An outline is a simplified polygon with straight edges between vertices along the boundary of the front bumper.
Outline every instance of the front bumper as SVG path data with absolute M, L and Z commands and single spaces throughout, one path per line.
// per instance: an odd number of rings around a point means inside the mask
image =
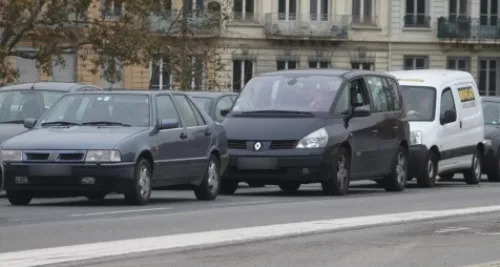
M 123 182 L 132 180 L 134 176 L 135 163 L 101 164 L 66 164 L 14 163 L 3 163 L 4 179 L 4 186 L 5 190 L 55 191 L 76 192 L 110 192 L 112 191 L 123 192 L 126 186 Z M 91 177 L 95 178 L 95 182 L 91 184 L 81 182 L 83 177 Z
M 305 183 L 314 183 L 323 181 L 328 178 L 332 170 L 333 159 L 337 149 L 288 149 L 257 152 L 245 150 L 230 149 L 229 153 L 230 155 L 228 166 L 224 174 L 223 179 L 240 181 L 245 182 L 258 182 L 264 184 L 279 184 L 283 182 L 290 181 Z
M 429 153 L 429 149 L 424 145 L 414 145 L 410 146 L 410 152 L 409 167 L 408 165 L 409 171 L 409 175 L 410 177 L 414 177 L 418 176 L 421 172 L 427 169 L 427 162 Z

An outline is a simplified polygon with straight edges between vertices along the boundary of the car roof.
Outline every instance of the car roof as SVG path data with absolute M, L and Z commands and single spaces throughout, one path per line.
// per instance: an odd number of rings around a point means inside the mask
M 186 91 L 185 93 L 190 96 L 195 97 L 213 98 L 217 98 L 221 96 L 229 95 L 236 96 L 239 94 L 237 93 L 232 92 L 216 91 Z
M 258 76 L 279 76 L 284 75 L 289 76 L 298 75 L 296 76 L 303 75 L 315 75 L 326 76 L 341 77 L 346 79 L 350 79 L 354 78 L 358 76 L 367 75 L 379 75 L 388 77 L 395 78 L 395 77 L 389 74 L 372 71 L 365 70 L 349 69 L 344 69 L 336 68 L 324 69 L 307 68 L 303 69 L 282 70 L 264 73 Z
M 66 91 L 70 92 L 71 91 L 77 90 L 81 88 L 87 87 L 91 87 L 102 90 L 102 88 L 94 85 L 78 83 L 68 82 L 45 82 L 44 81 L 40 82 L 23 83 L 8 85 L 0 87 L 0 90 L 47 90 Z
M 500 97 L 490 96 L 484 96 L 480 98 L 482 99 L 480 100 L 490 102 L 495 102 L 500 103 Z
M 387 73 L 396 76 L 400 85 L 421 86 L 429 86 L 434 87 L 440 90 L 441 85 L 452 81 L 464 79 L 471 79 L 473 82 L 474 80 L 473 76 L 469 72 L 456 70 L 440 69 L 424 69 L 420 70 L 408 70 L 392 71 Z
M 140 95 L 147 95 L 170 94 L 180 94 L 187 95 L 186 92 L 182 91 L 168 90 L 157 90 L 137 89 L 105 89 L 107 90 L 97 91 L 84 91 L 70 92 L 69 94 L 73 95 L 78 94 L 121 94 Z

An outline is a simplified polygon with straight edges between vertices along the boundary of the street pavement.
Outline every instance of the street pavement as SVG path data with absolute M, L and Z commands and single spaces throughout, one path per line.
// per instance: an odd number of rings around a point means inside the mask
M 6 252 L 84 244 L 180 234 L 321 220 L 328 220 L 373 215 L 432 210 L 438 211 L 499 205 L 500 184 L 484 182 L 477 186 L 469 186 L 459 179 L 452 182 L 443 182 L 431 189 L 419 188 L 413 183 L 402 193 L 389 193 L 371 182 L 358 182 L 351 186 L 349 195 L 341 197 L 323 196 L 319 185 L 304 185 L 299 192 L 292 194 L 283 193 L 277 187 L 249 188 L 242 186 L 234 196 L 219 196 L 215 202 L 198 202 L 190 190 L 170 190 L 154 191 L 151 204 L 144 207 L 125 206 L 122 195 L 111 195 L 103 202 L 90 202 L 83 198 L 35 199 L 29 207 L 11 207 L 5 198 L 0 197 L 0 258 Z M 374 226 L 366 229 L 348 230 L 261 242 L 251 242 L 225 247 L 186 251 L 179 250 L 127 255 L 125 261 L 121 256 L 108 258 L 94 266 L 308 266 L 374 266 L 458 266 L 500 260 L 498 252 L 499 234 L 495 234 L 495 226 L 500 218 L 500 213 L 489 214 L 388 226 Z M 446 227 L 467 228 L 438 234 L 438 230 Z M 76 266 L 93 266 L 94 261 L 88 261 Z M 494 234 L 478 234 L 489 232 Z M 446 254 L 440 256 L 439 251 Z

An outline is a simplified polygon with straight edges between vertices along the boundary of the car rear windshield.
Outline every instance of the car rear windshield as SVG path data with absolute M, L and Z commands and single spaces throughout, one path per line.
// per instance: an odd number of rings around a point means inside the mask
M 409 121 L 433 121 L 435 116 L 435 109 L 436 89 L 432 87 L 416 86 L 404 86 L 400 86 L 402 91 L 403 99 Z
M 70 124 L 89 124 L 101 122 L 106 123 L 122 124 L 127 126 L 138 127 L 146 127 L 150 125 L 150 105 L 149 96 L 145 95 L 125 94 L 120 94 L 87 94 L 69 95 L 65 96 L 50 109 L 44 116 L 41 121 L 42 125 L 47 123 L 62 122 Z
M 199 106 L 203 108 L 208 114 L 210 114 L 210 110 L 211 98 L 202 97 L 198 96 L 191 96 Z
M 482 103 L 483 109 L 484 120 L 484 124 L 489 125 L 496 125 L 500 124 L 500 103 L 496 102 L 488 102 L 486 101 Z
M 30 118 L 37 119 L 59 99 L 65 92 L 63 91 L 39 90 L 27 90 L 16 90 L 0 91 L 0 123 L 23 123 L 23 119 Z
M 333 100 L 343 81 L 342 78 L 333 76 L 307 75 L 309 76 L 266 76 L 256 77 L 250 80 L 245 86 L 231 112 L 274 111 L 292 111 L 315 112 L 327 112 L 331 107 Z

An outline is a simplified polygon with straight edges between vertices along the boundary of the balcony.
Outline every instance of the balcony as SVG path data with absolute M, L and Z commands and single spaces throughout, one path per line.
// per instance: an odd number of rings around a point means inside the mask
M 479 19 L 468 18 L 464 17 L 463 18 L 459 17 L 451 18 L 440 17 L 438 20 L 438 30 L 437 35 L 438 39 L 466 39 L 478 41 L 483 40 L 493 40 L 500 39 L 500 21 L 495 20 L 495 21 Z
M 404 27 L 407 28 L 430 28 L 431 26 L 431 17 L 427 16 L 424 14 L 406 14 L 404 17 Z
M 300 14 L 298 15 L 294 13 L 268 13 L 265 17 L 265 33 L 268 38 L 289 38 L 312 39 L 348 39 L 349 20 L 349 16 L 322 16 L 314 14 Z
M 221 32 L 221 18 L 219 13 L 207 11 L 195 11 L 184 14 L 180 11 L 167 11 L 160 13 L 150 15 L 151 29 L 153 32 L 162 33 L 168 35 L 180 35 L 182 32 L 182 25 L 186 25 L 186 33 L 190 35 L 211 36 L 219 36 Z

